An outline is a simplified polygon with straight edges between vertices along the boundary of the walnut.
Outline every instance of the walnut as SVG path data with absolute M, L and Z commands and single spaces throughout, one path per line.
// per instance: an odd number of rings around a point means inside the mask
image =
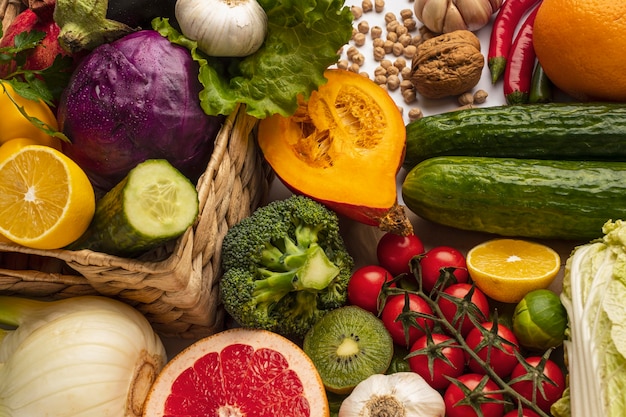
M 471 89 L 477 85 L 480 79 L 484 65 L 484 57 L 480 50 L 480 41 L 475 34 L 467 30 L 458 30 L 434 37 L 426 40 L 418 46 L 416 54 L 413 59 L 411 80 L 420 94 L 425 98 L 436 99 L 452 96 L 457 96 Z

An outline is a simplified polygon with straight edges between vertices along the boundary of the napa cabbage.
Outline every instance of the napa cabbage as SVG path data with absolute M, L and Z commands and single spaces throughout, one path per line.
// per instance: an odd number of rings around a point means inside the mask
M 626 221 L 607 221 L 603 228 L 603 237 L 576 247 L 570 255 L 566 263 L 561 300 L 568 313 L 568 324 L 567 337 L 564 343 L 569 373 L 569 386 L 563 397 L 552 406 L 551 412 L 556 417 L 588 417 L 592 416 L 621 417 L 626 414 Z

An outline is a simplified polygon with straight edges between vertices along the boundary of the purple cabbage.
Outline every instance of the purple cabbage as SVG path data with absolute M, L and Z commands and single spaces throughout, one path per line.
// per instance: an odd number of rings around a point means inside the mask
M 223 116 L 208 116 L 200 106 L 199 93 L 202 87 L 198 79 L 198 67 L 187 49 L 173 44 L 154 30 L 142 30 L 125 36 L 117 41 L 97 47 L 84 58 L 75 70 L 60 100 L 57 114 L 59 127 L 72 143 L 64 143 L 64 152 L 85 171 L 97 189 L 107 191 L 123 179 L 129 171 L 139 163 L 148 159 L 165 159 L 195 183 L 205 169 L 213 151 L 214 140 L 222 125 Z

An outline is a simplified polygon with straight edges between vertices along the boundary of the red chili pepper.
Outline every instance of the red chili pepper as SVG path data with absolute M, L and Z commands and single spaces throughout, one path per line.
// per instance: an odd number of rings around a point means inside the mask
M 497 15 L 493 22 L 487 59 L 488 66 L 490 70 L 492 78 L 492 83 L 495 84 L 505 71 L 506 63 L 512 43 L 516 28 L 525 13 L 542 0 L 505 0 Z
M 536 56 L 533 44 L 533 27 L 539 6 L 535 7 L 521 25 L 510 50 L 504 74 L 504 82 L 503 86 L 505 98 L 508 104 L 520 104 L 527 103 L 531 85 L 532 74 L 535 66 Z

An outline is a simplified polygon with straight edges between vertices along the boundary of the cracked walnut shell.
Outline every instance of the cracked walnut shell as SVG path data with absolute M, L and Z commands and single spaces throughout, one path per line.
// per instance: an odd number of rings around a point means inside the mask
M 466 30 L 458 30 L 434 37 L 423 42 L 418 47 L 416 56 L 413 58 L 411 80 L 418 92 L 425 98 L 436 99 L 463 94 L 477 85 L 481 76 L 485 59 L 481 52 L 479 39 L 473 32 Z

